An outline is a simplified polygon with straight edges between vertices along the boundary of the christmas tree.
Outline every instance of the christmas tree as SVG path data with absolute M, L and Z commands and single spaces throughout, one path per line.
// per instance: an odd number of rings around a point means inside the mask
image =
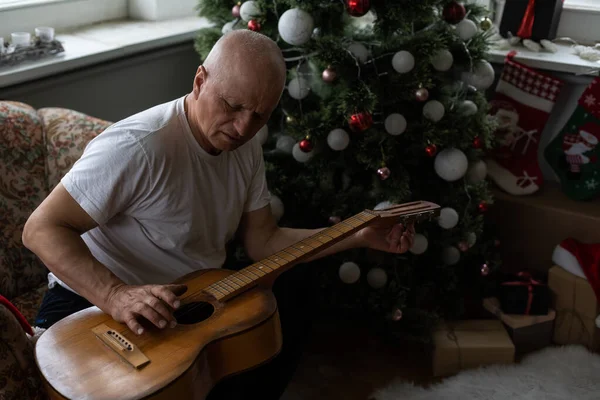
M 407 254 L 393 255 L 360 249 L 340 253 L 319 261 L 322 265 L 314 270 L 320 309 L 342 310 L 384 328 L 385 332 L 405 337 L 424 338 L 438 319 L 464 317 L 470 299 L 477 301 L 499 264 L 495 241 L 485 221 L 486 210 L 493 204 L 482 157 L 495 146 L 493 120 L 489 118 L 485 92 L 494 82 L 494 71 L 485 58 L 492 24 L 484 7 L 447 0 L 250 0 L 241 3 L 227 0 L 199 0 L 198 13 L 215 23 L 213 27 L 201 30 L 195 46 L 202 60 L 221 35 L 234 29 L 252 29 L 270 37 L 280 45 L 288 66 L 288 83 L 280 103 L 267 125 L 252 139 L 262 141 L 269 185 L 273 198 L 272 207 L 282 226 L 313 228 L 334 224 L 366 209 L 375 209 L 415 200 L 429 200 L 442 206 L 439 218 L 416 225 L 415 244 Z

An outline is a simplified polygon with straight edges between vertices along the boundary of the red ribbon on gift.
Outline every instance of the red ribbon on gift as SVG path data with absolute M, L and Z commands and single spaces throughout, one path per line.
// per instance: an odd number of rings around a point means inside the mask
M 528 300 L 525 312 L 525 315 L 529 315 L 532 303 L 533 297 L 533 286 L 544 286 L 544 283 L 534 279 L 530 273 L 525 271 L 522 271 L 518 273 L 517 272 L 517 276 L 523 279 L 518 281 L 504 282 L 500 285 L 509 286 L 528 286 Z
M 535 0 L 529 0 L 528 5 L 525 12 L 519 29 L 517 33 L 517 36 L 522 39 L 527 39 L 531 37 L 535 18 Z

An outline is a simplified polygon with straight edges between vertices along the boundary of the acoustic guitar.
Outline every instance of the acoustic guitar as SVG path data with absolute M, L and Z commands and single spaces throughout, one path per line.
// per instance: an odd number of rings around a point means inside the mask
M 267 362 L 278 354 L 282 345 L 279 315 L 275 298 L 271 290 L 275 278 L 284 271 L 361 229 L 372 224 L 387 224 L 416 222 L 438 216 L 440 207 L 430 202 L 416 201 L 376 211 L 367 210 L 321 231 L 239 271 L 220 269 L 201 270 L 182 277 L 175 282 L 187 285 L 187 291 L 180 297 L 181 305 L 173 314 L 179 324 L 174 328 L 158 329 L 145 320 L 145 332 L 139 336 L 134 335 L 125 324 L 117 322 L 97 307 L 91 307 L 68 316 L 52 326 L 40 336 L 35 347 L 36 361 L 51 399 L 205 399 L 215 385 L 225 377 L 253 368 Z

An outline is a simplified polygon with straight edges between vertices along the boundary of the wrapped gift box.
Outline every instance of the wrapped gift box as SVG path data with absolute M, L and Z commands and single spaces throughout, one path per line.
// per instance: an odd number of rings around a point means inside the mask
M 531 39 L 538 42 L 543 39 L 552 40 L 556 37 L 557 30 L 563 7 L 563 0 L 506 0 L 502 13 L 499 30 L 501 35 L 507 38 L 510 32 L 513 36 L 518 36 L 524 39 Z M 523 32 L 519 31 L 523 28 Z
M 546 283 L 534 278 L 529 272 L 522 271 L 516 274 L 508 274 L 503 278 L 498 291 L 498 296 L 502 310 L 508 314 L 543 315 L 547 315 L 549 311 L 550 299 L 549 289 Z
M 574 275 L 558 266 L 553 266 L 549 271 L 548 282 L 552 296 L 552 303 L 557 313 L 553 338 L 554 342 L 560 344 L 582 344 L 594 351 L 600 351 L 600 329 L 596 327 L 595 321 L 600 312 L 600 308 L 593 289 L 587 280 Z
M 434 332 L 433 337 L 434 349 L 433 353 L 432 368 L 434 376 L 448 376 L 465 369 L 494 364 L 508 364 L 514 362 L 515 354 L 515 348 L 503 324 L 498 320 L 467 320 L 442 323 Z
M 483 302 L 483 307 L 499 318 L 504 325 L 515 347 L 516 354 L 520 355 L 540 349 L 550 345 L 552 343 L 556 313 L 554 309 L 549 309 L 547 315 L 529 315 L 509 314 L 502 311 L 498 298 L 486 298 Z

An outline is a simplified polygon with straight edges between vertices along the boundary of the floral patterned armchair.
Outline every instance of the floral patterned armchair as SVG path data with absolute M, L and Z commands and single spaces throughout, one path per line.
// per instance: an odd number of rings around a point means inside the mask
M 23 103 L 0 100 L 0 294 L 7 298 L 25 317 L 32 324 L 47 287 L 47 269 L 21 242 L 23 226 L 31 213 L 49 193 L 80 156 L 89 141 L 109 126 L 111 122 L 100 120 L 75 111 L 62 108 L 42 108 L 37 110 Z M 0 400 L 45 398 L 33 357 L 33 344 L 10 311 L 0 304 Z

